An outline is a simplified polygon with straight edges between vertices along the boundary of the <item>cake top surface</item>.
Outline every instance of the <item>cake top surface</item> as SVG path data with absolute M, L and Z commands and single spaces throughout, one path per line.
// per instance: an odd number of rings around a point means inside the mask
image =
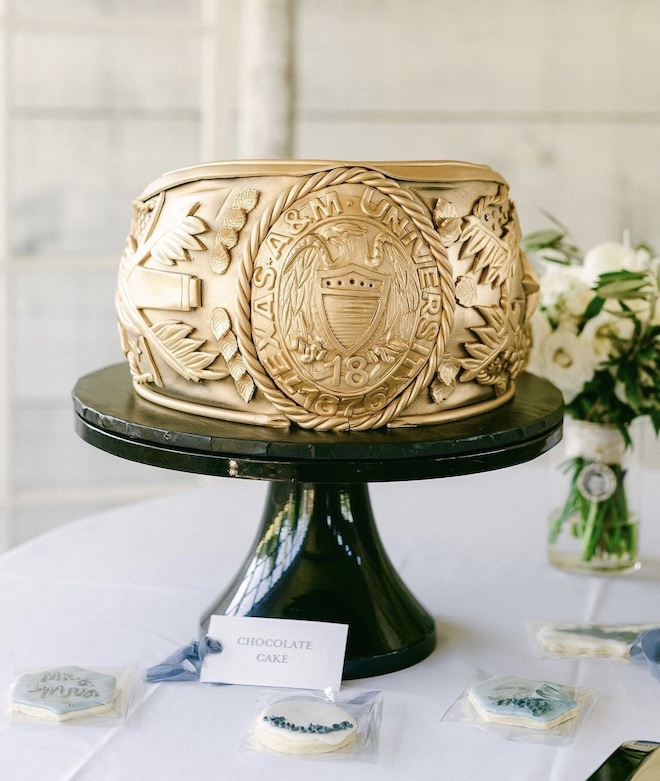
M 404 180 L 436 182 L 446 182 L 485 181 L 506 184 L 506 180 L 488 166 L 459 161 L 412 160 L 408 161 L 344 161 L 322 160 L 273 160 L 244 160 L 211 162 L 167 172 L 147 186 L 140 197 L 144 200 L 154 194 L 173 187 L 203 179 L 218 179 L 253 176 L 307 176 L 322 171 L 342 167 L 358 167 L 372 169 L 391 177 Z

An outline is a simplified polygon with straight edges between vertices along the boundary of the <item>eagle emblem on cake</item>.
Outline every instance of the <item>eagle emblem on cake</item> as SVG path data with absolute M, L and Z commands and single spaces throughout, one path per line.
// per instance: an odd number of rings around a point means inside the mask
M 406 348 L 405 336 L 410 327 L 410 316 L 419 307 L 420 293 L 402 250 L 388 233 L 379 230 L 370 243 L 370 226 L 358 222 L 338 221 L 323 232 L 315 232 L 301 240 L 292 250 L 283 281 L 282 319 L 290 348 L 298 351 L 303 364 L 321 360 L 329 354 L 347 357 L 362 355 L 374 362 L 393 363 L 397 354 Z

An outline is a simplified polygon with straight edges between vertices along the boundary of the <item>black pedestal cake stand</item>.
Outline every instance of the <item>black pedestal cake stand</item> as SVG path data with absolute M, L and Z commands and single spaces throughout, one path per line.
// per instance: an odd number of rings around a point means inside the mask
M 457 422 L 430 426 L 345 433 L 327 433 L 298 429 L 275 429 L 213 420 L 165 409 L 139 398 L 133 390 L 127 364 L 116 364 L 80 378 L 73 391 L 77 432 L 87 442 L 114 455 L 152 465 L 188 472 L 271 481 L 260 530 L 253 548 L 229 589 L 201 620 L 205 629 L 210 615 L 218 613 L 326 621 L 349 624 L 344 678 L 368 677 L 409 667 L 429 655 L 435 646 L 435 622 L 409 592 L 392 565 L 380 541 L 369 501 L 368 482 L 414 480 L 476 473 L 518 464 L 532 459 L 554 446 L 561 437 L 562 397 L 551 384 L 527 374 L 517 379 L 515 398 L 500 409 Z

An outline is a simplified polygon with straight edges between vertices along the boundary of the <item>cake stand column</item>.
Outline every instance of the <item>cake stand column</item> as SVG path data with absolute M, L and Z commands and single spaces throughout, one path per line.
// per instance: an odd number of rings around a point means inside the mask
M 334 484 L 271 482 L 261 525 L 253 547 L 240 571 L 226 593 L 203 617 L 202 624 L 205 631 L 212 613 L 312 620 L 349 624 L 344 678 L 368 677 L 405 668 L 427 657 L 435 647 L 435 623 L 412 595 L 395 570 L 381 542 L 374 520 L 367 484 Z

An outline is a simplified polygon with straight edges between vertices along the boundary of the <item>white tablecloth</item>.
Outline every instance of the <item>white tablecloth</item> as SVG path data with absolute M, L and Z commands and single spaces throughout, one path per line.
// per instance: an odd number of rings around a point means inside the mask
M 62 664 L 145 669 L 196 636 L 198 617 L 230 581 L 251 544 L 261 516 L 265 484 L 220 478 L 208 487 L 95 515 L 43 536 L 0 556 L 0 690 L 6 701 L 0 721 L 0 778 L 7 781 L 127 781 L 199 779 L 377 779 L 473 781 L 583 781 L 623 740 L 644 739 L 660 741 L 660 686 L 644 665 L 601 660 L 572 661 L 540 658 L 527 629 L 531 621 L 660 621 L 660 534 L 657 512 L 660 495 L 656 473 L 645 474 L 638 503 L 642 524 L 643 569 L 633 576 L 614 578 L 572 576 L 552 569 L 545 561 L 545 530 L 551 474 L 543 460 L 478 476 L 371 486 L 372 502 L 383 541 L 404 581 L 438 621 L 438 648 L 426 661 L 404 671 L 346 684 L 348 690 L 380 688 L 385 693 L 379 762 L 301 760 L 239 749 L 263 690 L 239 686 L 214 687 L 197 683 L 137 685 L 125 723 L 111 727 L 16 724 L 7 713 L 6 694 L 17 669 Z M 544 679 L 597 689 L 602 694 L 569 747 L 510 742 L 467 724 L 441 722 L 442 714 L 463 690 L 477 668 L 493 673 Z

